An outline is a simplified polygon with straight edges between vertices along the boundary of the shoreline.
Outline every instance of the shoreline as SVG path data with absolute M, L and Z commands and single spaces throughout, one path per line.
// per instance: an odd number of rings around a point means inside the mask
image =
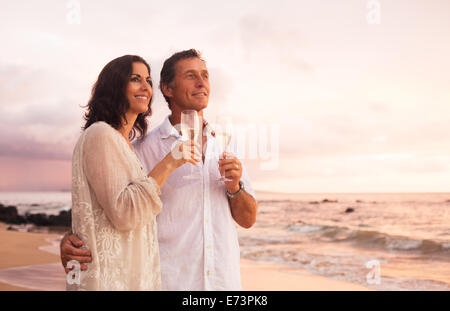
M 3 245 L 0 249 L 0 291 L 36 291 L 40 289 L 20 285 L 27 282 L 15 282 L 14 276 L 15 274 L 21 278 L 26 277 L 26 268 L 41 265 L 55 264 L 59 262 L 59 255 L 45 250 L 45 248 L 53 246 L 49 239 L 60 239 L 59 235 L 55 234 L 24 232 L 6 230 L 11 225 L 0 222 L 0 245 Z M 25 270 L 23 275 L 15 271 Z M 61 264 L 59 263 L 61 271 L 64 271 Z
M 65 290 L 65 276 L 58 252 L 58 241 L 62 236 L 53 234 L 11 231 L 7 230 L 8 224 L 0 223 L 0 259 L 0 291 L 28 291 L 51 290 Z M 268 262 L 260 262 L 241 258 L 241 283 L 244 291 L 349 291 L 365 291 L 370 289 L 360 285 L 348 282 L 330 279 L 323 276 L 313 274 L 303 269 L 279 265 Z

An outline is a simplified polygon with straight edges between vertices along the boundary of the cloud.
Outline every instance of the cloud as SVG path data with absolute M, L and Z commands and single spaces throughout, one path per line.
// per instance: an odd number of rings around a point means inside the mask
M 266 66 L 271 67 L 276 67 L 278 71 L 285 71 L 298 72 L 310 74 L 314 71 L 314 67 L 308 62 L 301 57 L 301 50 L 305 45 L 305 41 L 300 32 L 296 29 L 286 29 L 286 25 L 254 15 L 246 15 L 240 20 L 239 27 L 241 36 L 241 40 L 247 62 L 258 62 L 263 61 Z
M 50 123 L 45 125 L 41 120 L 35 120 L 24 124 L 9 122 L 9 124 L 2 124 L 0 127 L 0 156 L 5 156 L 25 158 L 51 159 L 64 160 L 71 160 L 72 151 L 78 137 L 81 132 L 81 122 L 74 122 L 70 124 L 63 125 Z
M 386 178 L 393 176 L 396 183 L 402 183 L 401 175 L 417 174 L 417 182 L 446 171 L 450 145 L 448 74 L 449 60 L 447 1 L 431 5 L 425 3 L 411 7 L 408 16 L 402 13 L 408 5 L 407 1 L 392 3 L 385 8 L 390 15 L 377 28 L 366 26 L 364 8 L 336 2 L 285 1 L 261 4 L 257 1 L 199 2 L 166 2 L 142 1 L 133 6 L 109 1 L 81 1 L 81 25 L 68 25 L 66 21 L 67 9 L 64 2 L 53 0 L 44 3 L 19 1 L 5 3 L 0 15 L 0 33 L 4 47 L 0 64 L 0 152 L 2 157 L 20 157 L 21 162 L 9 162 L 19 171 L 26 158 L 69 160 L 82 123 L 82 105 L 87 103 L 91 87 L 102 67 L 113 58 L 125 54 L 140 54 L 151 63 L 155 85 L 154 114 L 150 120 L 150 128 L 158 125 L 169 111 L 163 97 L 156 89 L 162 62 L 175 51 L 194 47 L 203 51 L 211 73 L 211 101 L 206 115 L 212 118 L 225 106 L 243 123 L 280 124 L 280 166 L 277 171 L 261 172 L 257 162 L 251 169 L 251 176 L 275 186 L 282 177 L 286 182 L 304 186 L 315 180 L 315 189 L 321 189 L 321 180 L 329 181 L 328 186 L 340 185 L 340 177 L 347 177 L 346 184 L 352 185 L 352 173 L 360 180 L 369 179 L 378 171 Z M 413 158 L 389 157 L 389 155 L 413 154 Z M 433 49 L 420 49 L 424 42 Z M 404 177 L 404 184 L 408 183 L 410 177 Z
M 39 159 L 64 160 L 71 161 L 72 152 L 74 145 L 72 141 L 68 142 L 52 143 L 44 142 L 40 142 L 31 137 L 28 137 L 17 132 L 13 134 L 3 131 L 0 137 L 0 157 L 11 157 L 18 158 Z
M 65 76 L 60 74 L 56 70 L 52 71 L 47 68 L 32 66 L 8 64 L 2 63 L 0 69 L 0 156 L 8 156 L 47 159 L 59 159 L 70 160 L 73 147 L 79 134 L 82 123 L 82 110 L 80 106 L 85 96 L 76 92 L 76 84 L 70 84 L 70 80 L 64 80 Z

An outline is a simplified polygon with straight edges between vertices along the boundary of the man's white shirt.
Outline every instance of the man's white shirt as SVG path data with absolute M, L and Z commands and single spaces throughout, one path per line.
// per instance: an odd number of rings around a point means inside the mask
M 201 160 L 195 166 L 189 163 L 178 168 L 170 175 L 161 189 L 162 211 L 157 217 L 158 237 L 160 253 L 162 290 L 241 290 L 240 269 L 240 254 L 236 224 L 232 217 L 224 183 L 219 181 L 218 158 L 217 145 L 214 137 L 208 132 L 204 164 Z M 161 125 L 153 130 L 140 142 L 133 143 L 135 151 L 148 173 L 169 153 L 180 136 L 167 117 Z M 251 184 L 243 164 L 243 171 L 241 179 L 244 183 L 245 191 L 255 197 Z M 195 179 L 183 179 L 187 175 L 193 175 Z

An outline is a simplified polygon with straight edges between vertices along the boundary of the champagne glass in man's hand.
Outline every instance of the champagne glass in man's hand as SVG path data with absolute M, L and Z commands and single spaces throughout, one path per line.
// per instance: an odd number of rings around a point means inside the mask
M 216 121 L 215 130 L 215 138 L 219 146 L 220 154 L 221 152 L 220 158 L 222 158 L 222 154 L 227 151 L 227 149 L 231 141 L 232 131 L 232 121 L 231 117 L 222 115 L 217 117 Z M 221 177 L 217 180 L 222 182 L 231 181 L 231 179 L 225 177 L 225 172 L 221 173 Z

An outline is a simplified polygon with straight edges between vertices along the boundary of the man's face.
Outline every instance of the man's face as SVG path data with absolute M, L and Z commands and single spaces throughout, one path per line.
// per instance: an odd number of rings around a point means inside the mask
M 206 108 L 208 104 L 210 91 L 209 80 L 209 74 L 207 70 L 205 62 L 195 57 L 193 58 L 184 59 L 177 62 L 175 69 L 175 76 L 171 86 L 168 87 L 167 94 L 171 101 L 172 109 L 175 105 L 181 110 L 192 109 L 198 111 Z

